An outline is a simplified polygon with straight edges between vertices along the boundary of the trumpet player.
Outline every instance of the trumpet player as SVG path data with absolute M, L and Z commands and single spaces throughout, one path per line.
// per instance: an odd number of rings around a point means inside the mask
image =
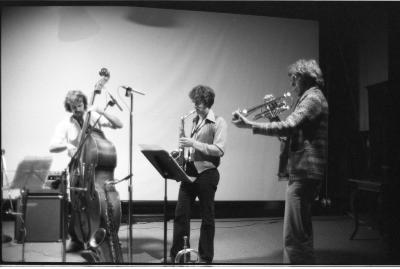
M 188 175 L 196 178 L 193 183 L 181 182 L 175 213 L 173 232 L 173 243 L 169 253 L 173 262 L 178 252 L 183 249 L 183 239 L 186 235 L 190 240 L 190 221 L 191 207 L 197 196 L 200 204 L 200 211 L 202 220 L 200 230 L 200 236 L 198 246 L 198 250 L 200 258 L 200 262 L 207 263 L 211 263 L 213 259 L 214 255 L 215 216 L 214 209 L 214 203 L 215 195 L 220 176 L 218 169 L 220 163 L 220 159 L 224 154 L 227 135 L 227 125 L 225 120 L 221 116 L 216 116 L 211 108 L 214 103 L 215 95 L 214 90 L 206 86 L 200 85 L 195 87 L 190 91 L 189 96 L 194 106 L 197 115 L 194 117 L 190 137 L 181 137 L 179 141 L 179 147 L 184 147 L 189 148 L 189 159 L 186 165 L 186 172 Z
M 271 136 L 286 137 L 285 143 L 288 148 L 287 161 L 288 183 L 286 191 L 283 231 L 284 251 L 284 263 L 299 264 L 311 264 L 315 263 L 313 244 L 313 236 L 311 214 L 311 206 L 325 173 L 328 131 L 328 103 L 321 90 L 324 84 L 322 73 L 316 61 L 300 59 L 288 67 L 288 73 L 294 94 L 298 96 L 298 100 L 291 114 L 284 120 L 278 120 L 265 123 L 250 121 L 238 111 L 234 112 L 233 124 L 240 128 L 246 128 L 251 129 L 253 134 L 259 134 Z

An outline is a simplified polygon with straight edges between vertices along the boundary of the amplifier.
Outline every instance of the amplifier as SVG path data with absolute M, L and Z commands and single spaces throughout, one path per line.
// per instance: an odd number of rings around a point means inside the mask
M 61 192 L 61 185 L 63 178 L 63 173 L 61 172 L 54 172 L 54 171 L 49 173 L 45 181 L 42 186 L 42 190 L 44 190 L 47 192 Z
M 23 220 L 24 218 L 26 233 L 25 242 L 58 242 L 62 240 L 62 227 L 63 223 L 62 219 L 63 215 L 62 213 L 63 205 L 63 196 L 57 193 L 28 193 L 25 198 L 26 199 L 25 216 L 17 214 L 15 224 L 15 238 L 18 243 L 22 243 L 24 231 Z M 17 206 L 19 212 L 23 213 L 23 205 L 21 199 L 18 199 Z

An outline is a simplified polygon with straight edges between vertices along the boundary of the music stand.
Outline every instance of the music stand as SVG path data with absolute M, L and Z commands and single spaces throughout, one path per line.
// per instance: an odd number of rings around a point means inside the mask
M 164 179 L 164 264 L 168 263 L 167 262 L 167 213 L 167 179 L 173 179 L 177 181 L 192 182 L 192 181 L 181 168 L 175 160 L 171 157 L 169 153 L 160 147 L 156 145 L 139 145 L 142 149 L 141 151 L 150 162 L 156 169 Z
M 14 178 L 13 182 L 11 184 L 10 189 L 25 189 L 31 191 L 41 191 L 44 183 L 46 179 L 49 172 L 52 161 L 52 157 L 45 157 L 27 156 L 19 163 Z

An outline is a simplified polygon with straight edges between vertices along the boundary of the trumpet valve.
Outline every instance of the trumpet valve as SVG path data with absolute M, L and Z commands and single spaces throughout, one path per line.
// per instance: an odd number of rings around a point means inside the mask
M 291 93 L 289 92 L 287 92 L 282 96 L 287 97 L 291 97 Z
M 264 101 L 264 102 L 268 102 L 274 99 L 273 95 L 271 94 L 267 94 L 266 96 L 265 94 Z

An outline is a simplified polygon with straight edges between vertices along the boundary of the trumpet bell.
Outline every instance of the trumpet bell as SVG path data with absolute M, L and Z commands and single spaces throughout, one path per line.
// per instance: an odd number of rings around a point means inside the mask
M 199 254 L 196 250 L 186 247 L 188 246 L 188 236 L 184 236 L 183 238 L 184 242 L 184 248 L 178 252 L 176 256 L 175 257 L 174 263 L 199 263 L 200 259 Z M 197 259 L 192 259 L 193 257 L 193 253 L 196 258 Z
M 184 249 L 183 249 L 177 253 L 174 263 L 178 264 L 181 263 L 199 263 L 200 260 L 198 252 L 196 250 L 188 248 Z

